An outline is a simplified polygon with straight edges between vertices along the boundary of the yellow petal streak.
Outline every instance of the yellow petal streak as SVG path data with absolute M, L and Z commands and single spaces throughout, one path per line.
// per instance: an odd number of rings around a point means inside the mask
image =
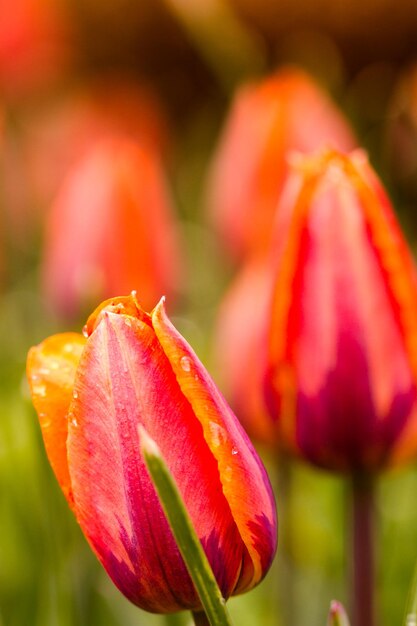
M 74 333 L 64 333 L 50 337 L 29 351 L 27 362 L 27 372 L 33 403 L 38 414 L 45 447 L 48 458 L 60 485 L 71 507 L 73 507 L 73 499 L 68 466 L 66 444 L 68 429 L 68 409 L 72 399 L 74 379 L 78 365 L 86 340 L 82 335 Z

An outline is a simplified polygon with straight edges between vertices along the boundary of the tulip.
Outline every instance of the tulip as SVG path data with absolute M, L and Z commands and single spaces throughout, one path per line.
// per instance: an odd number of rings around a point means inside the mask
M 349 620 L 346 612 L 343 606 L 340 602 L 336 601 L 332 601 L 330 607 L 329 614 L 328 612 L 327 626 L 350 626 Z
M 300 70 L 285 68 L 260 82 L 242 85 L 236 94 L 213 162 L 208 191 L 208 208 L 214 224 L 232 257 L 241 258 L 249 252 L 263 250 L 269 243 L 276 206 L 288 173 L 288 154 L 294 150 L 307 153 L 328 144 L 343 151 L 349 151 L 357 144 L 348 123 L 327 96 L 311 78 Z
M 83 158 L 70 171 L 52 207 L 47 221 L 42 264 L 43 292 L 52 309 L 62 316 L 73 317 L 96 297 L 108 297 L 119 290 L 131 291 L 134 287 L 140 290 L 142 301 L 148 306 L 161 293 L 173 294 L 178 284 L 180 256 L 177 230 L 159 156 L 148 144 L 143 145 L 121 137 L 113 136 L 94 144 Z
M 417 355 L 415 351 L 417 308 L 417 273 L 386 194 L 362 151 L 355 151 L 349 156 L 333 150 L 326 150 L 314 156 L 293 158 L 293 169 L 278 207 L 273 254 L 247 263 L 225 300 L 220 317 L 219 342 L 228 356 L 226 377 L 230 383 L 230 394 L 238 406 L 237 412 L 250 432 L 267 441 L 278 441 L 283 448 L 315 464 L 331 470 L 372 470 L 407 461 L 417 452 Z M 251 368 L 251 379 L 239 376 L 247 367 Z M 233 362 L 234 350 L 241 356 Z M 245 405 L 254 408 L 250 414 Z
M 67 63 L 69 55 L 69 42 L 70 20 L 63 7 L 53 0 L 16 0 L 12 3 L 2 2 L 2 18 L 0 22 L 0 85 L 2 93 L 12 97 L 26 95 L 31 91 L 44 85 L 58 74 Z
M 389 201 L 381 185 L 361 150 L 347 157 L 333 150 L 298 162 L 278 212 L 276 254 L 277 265 L 270 323 L 269 352 L 265 384 L 268 406 L 284 445 L 293 452 L 325 468 L 341 470 L 372 470 L 405 461 L 417 453 L 417 324 L 417 273 Z
M 105 301 L 89 318 L 83 335 L 68 333 L 52 336 L 31 350 L 28 357 L 28 374 L 33 401 L 39 416 L 46 451 L 59 483 L 89 543 L 115 584 L 133 603 L 149 611 L 165 613 L 185 609 L 197 610 L 201 607 L 144 464 L 140 443 L 142 428 L 155 441 L 176 482 L 224 597 L 249 590 L 260 581 L 268 570 L 276 548 L 276 514 L 271 488 L 265 471 L 248 438 L 193 351 L 168 320 L 162 300 L 149 315 L 142 309 L 134 294 Z

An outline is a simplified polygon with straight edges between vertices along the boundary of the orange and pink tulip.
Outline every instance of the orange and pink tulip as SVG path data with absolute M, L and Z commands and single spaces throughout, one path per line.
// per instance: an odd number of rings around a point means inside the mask
M 213 162 L 208 189 L 208 208 L 213 222 L 231 255 L 236 258 L 242 258 L 249 252 L 263 250 L 269 243 L 276 206 L 289 170 L 288 157 L 293 150 L 306 153 L 328 145 L 343 151 L 349 151 L 357 145 L 348 122 L 336 106 L 314 80 L 300 70 L 288 67 L 259 82 L 244 84 L 236 94 Z
M 269 441 L 278 441 L 283 448 L 324 468 L 346 471 L 372 470 L 406 461 L 417 453 L 417 272 L 385 191 L 361 150 L 348 156 L 331 149 L 316 155 L 295 159 L 292 172 L 278 207 L 272 256 L 262 266 L 265 278 L 261 294 L 253 305 L 252 325 L 243 319 L 242 302 L 258 280 L 255 274 L 247 273 L 230 297 L 224 310 L 226 328 L 235 319 L 234 339 L 254 372 L 258 396 L 249 400 L 255 411 L 245 410 L 244 384 L 237 386 L 238 374 L 245 366 L 243 357 L 235 363 L 229 375 L 235 387 L 231 392 L 239 401 L 238 414 L 252 433 Z M 222 349 L 232 352 L 233 346 L 230 340 Z
M 83 334 L 68 333 L 52 336 L 30 351 L 27 367 L 33 402 L 38 413 L 47 455 L 65 496 L 93 550 L 116 585 L 133 603 L 149 611 L 165 613 L 184 609 L 199 610 L 200 603 L 172 535 L 140 452 L 140 425 L 154 438 L 175 479 L 223 594 L 225 598 L 251 589 L 265 576 L 276 550 L 276 511 L 268 477 L 248 438 L 192 349 L 167 319 L 162 300 L 149 315 L 139 305 L 135 295 L 107 300 L 90 316 Z

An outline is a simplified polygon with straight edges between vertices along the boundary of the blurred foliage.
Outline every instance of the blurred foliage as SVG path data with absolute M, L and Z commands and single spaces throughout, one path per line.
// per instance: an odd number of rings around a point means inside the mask
M 67 323 L 48 313 L 39 291 L 38 264 L 42 242 L 40 226 L 19 234 L 9 228 L 14 219 L 25 226 L 26 216 L 10 217 L 10 198 L 28 204 L 31 215 L 38 208 L 33 198 L 21 200 L 27 190 L 23 162 L 14 159 L 19 150 L 19 123 L 30 110 L 104 70 L 151 83 L 165 107 L 175 139 L 168 163 L 170 182 L 180 218 L 187 263 L 187 281 L 172 320 L 210 367 L 210 339 L 218 303 L 232 271 L 203 214 L 205 176 L 234 85 L 246 74 L 272 69 L 281 61 L 295 60 L 321 80 L 346 110 L 374 164 L 389 188 L 411 244 L 417 235 L 416 187 L 396 177 L 386 133 L 397 120 L 387 109 L 398 76 L 417 51 L 415 5 L 409 14 L 410 2 L 370 4 L 363 23 L 353 20 L 363 3 L 355 2 L 345 25 L 325 8 L 332 3 L 275 3 L 234 0 L 227 11 L 228 26 L 245 40 L 241 59 L 233 46 L 217 45 L 216 21 L 199 36 L 206 13 L 221 6 L 221 2 L 196 2 L 204 14 L 184 24 L 184 2 L 120 0 L 116 3 L 74 0 L 64 10 L 73 39 L 65 61 L 45 83 L 23 80 L 0 83 L 0 107 L 13 158 L 11 163 L 1 144 L 1 232 L 3 277 L 0 312 L 0 626 L 151 626 L 165 622 L 177 626 L 188 624 L 188 615 L 164 617 L 147 614 L 130 605 L 113 586 L 88 547 L 60 491 L 45 456 L 35 413 L 30 403 L 24 371 L 27 348 L 56 331 L 82 327 L 83 319 Z M 260 450 L 276 488 L 280 528 L 280 544 L 275 564 L 264 582 L 250 594 L 230 600 L 230 611 L 236 625 L 317 626 L 325 624 L 329 603 L 334 597 L 349 605 L 346 588 L 349 565 L 346 553 L 348 538 L 344 480 L 294 462 L 290 467 Z M 417 469 L 413 467 L 380 477 L 377 496 L 378 588 L 381 626 L 400 624 L 417 554 Z M 370 32 L 375 48 L 366 48 Z M 10 196 L 10 171 L 15 179 Z M 372 23 L 373 9 L 378 19 Z

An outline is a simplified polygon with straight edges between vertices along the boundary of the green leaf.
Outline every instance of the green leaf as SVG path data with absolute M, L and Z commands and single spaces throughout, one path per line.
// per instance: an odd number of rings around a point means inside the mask
M 407 600 L 406 609 L 404 624 L 406 626 L 417 626 L 417 564 L 416 566 Z
M 149 472 L 156 489 L 166 516 L 173 532 L 176 541 L 189 573 L 199 596 L 210 626 L 232 626 L 225 602 L 204 551 L 193 526 L 174 480 L 165 462 L 155 441 L 151 438 L 143 427 L 139 425 L 139 433 L 141 449 Z M 199 614 L 199 623 L 203 623 Z

